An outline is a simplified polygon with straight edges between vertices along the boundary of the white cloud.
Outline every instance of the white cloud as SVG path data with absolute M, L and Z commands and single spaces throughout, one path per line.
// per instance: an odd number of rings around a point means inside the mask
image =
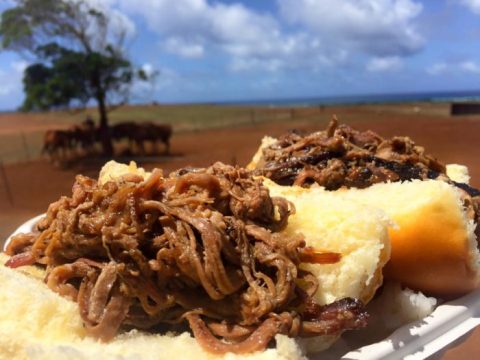
M 146 63 L 141 66 L 142 70 L 151 78 L 147 81 L 143 81 L 138 79 L 134 81 L 130 89 L 131 99 L 134 101 L 148 102 L 154 100 L 157 96 L 157 90 L 166 89 L 182 82 L 183 80 L 175 71 L 166 67 L 155 68 L 151 63 Z M 151 76 L 158 72 L 159 76 Z
M 471 74 L 480 75 L 480 63 L 472 60 L 465 60 L 458 62 L 438 62 L 433 64 L 426 69 L 426 72 L 431 75 L 438 75 L 446 73 L 460 75 L 458 74 L 464 73 Z
M 163 48 L 169 52 L 185 58 L 200 58 L 208 54 L 224 54 L 228 55 L 230 69 L 234 71 L 257 69 L 272 71 L 288 68 L 299 68 L 308 67 L 315 71 L 323 67 L 343 65 L 348 62 L 352 53 L 360 51 L 370 56 L 382 58 L 406 56 L 419 50 L 423 44 L 423 40 L 414 27 L 413 21 L 422 10 L 422 5 L 410 0 L 370 0 L 338 2 L 333 0 L 314 1 L 304 0 L 277 0 L 282 17 L 276 18 L 271 14 L 258 12 L 239 3 L 228 4 L 203 0 L 138 0 L 134 2 L 127 0 L 108 0 L 117 4 L 126 13 L 138 15 L 144 19 L 150 30 L 158 34 L 161 39 Z M 285 31 L 284 20 L 299 25 L 295 31 Z
M 337 45 L 357 49 L 372 55 L 381 57 L 392 56 L 401 56 L 408 55 L 417 51 L 423 46 L 424 40 L 415 27 L 413 21 L 421 12 L 423 7 L 420 3 L 409 0 L 346 0 L 342 1 L 332 0 L 313 1 L 309 0 L 278 0 L 282 16 L 293 24 L 298 24 L 308 29 L 314 34 L 325 40 Z
M 480 0 L 456 0 L 460 3 L 470 9 L 469 10 L 478 15 L 480 15 Z
M 96 9 L 107 15 L 108 26 L 107 27 L 107 31 L 104 38 L 101 36 L 95 37 L 99 42 L 95 44 L 97 48 L 103 48 L 105 45 L 103 39 L 116 45 L 125 45 L 120 42 L 132 38 L 136 33 L 136 27 L 134 22 L 123 12 L 116 8 L 116 0 L 81 0 L 86 2 L 87 6 L 88 7 Z M 87 30 L 89 34 L 95 34 L 100 31 L 94 22 L 91 22 Z M 80 0 L 71 0 L 69 1 L 76 2 Z
M 145 73 L 147 77 L 154 75 L 155 71 L 154 67 L 149 63 L 146 63 L 142 65 L 141 68 Z
M 445 73 L 448 69 L 448 65 L 444 62 L 439 62 L 433 64 L 426 69 L 426 72 L 431 75 L 436 76 L 434 75 L 439 75 Z
M 375 57 L 370 60 L 367 64 L 366 69 L 371 72 L 387 72 L 399 70 L 402 67 L 403 63 L 400 57 L 396 56 L 389 57 Z
M 165 48 L 169 51 L 185 57 L 199 57 L 203 55 L 207 47 L 225 52 L 230 55 L 236 57 L 259 56 L 257 57 L 268 56 L 279 51 L 288 51 L 288 47 L 292 45 L 292 40 L 282 34 L 277 21 L 269 15 L 257 13 L 240 4 L 226 4 L 218 3 L 210 4 L 203 0 L 177 0 L 173 2 L 169 0 L 139 0 L 134 3 L 126 0 L 118 0 L 122 9 L 129 12 L 140 15 L 145 18 L 150 30 L 162 36 Z
M 204 47 L 201 43 L 197 42 L 198 43 L 192 42 L 188 42 L 184 39 L 176 37 L 170 37 L 164 42 L 164 46 L 165 50 L 173 54 L 175 54 L 185 58 L 199 58 L 203 57 L 205 52 Z
M 9 62 L 2 62 L 0 65 L 1 70 L 0 71 L 0 109 L 12 109 L 20 106 L 23 96 L 22 92 L 23 88 L 22 79 L 23 75 L 23 71 L 28 64 L 22 60 L 14 60 Z
M 307 53 L 311 59 L 312 46 L 308 43 L 309 39 L 301 34 L 283 34 L 280 25 L 271 15 L 258 13 L 240 4 L 209 3 L 204 0 L 178 0 L 174 2 L 165 0 L 137 0 L 134 5 L 131 1 L 123 0 L 117 0 L 124 11 L 142 16 L 146 21 L 151 31 L 156 32 L 162 39 L 162 45 L 165 50 L 186 58 L 201 58 L 207 53 L 227 54 L 230 61 L 230 69 L 240 71 L 258 68 L 275 70 L 293 65 L 297 62 L 295 58 L 299 59 Z
M 24 70 L 25 70 L 28 65 L 29 64 L 25 61 L 23 60 L 19 60 L 17 61 L 11 62 L 10 66 L 11 66 L 12 70 L 13 68 L 17 73 L 21 73 L 23 75 Z
M 460 62 L 459 66 L 461 70 L 472 73 L 476 74 L 480 74 L 480 65 L 473 61 L 465 61 L 461 63 Z
M 228 69 L 236 72 L 258 70 L 274 73 L 284 69 L 294 70 L 307 69 L 311 73 L 326 70 L 331 74 L 335 67 L 354 66 L 361 70 L 355 62 L 358 58 L 367 59 L 364 64 L 369 71 L 394 71 L 402 66 L 403 58 L 420 50 L 425 42 L 415 26 L 416 19 L 422 10 L 422 5 L 415 0 L 345 0 L 340 2 L 335 0 L 277 0 L 278 11 L 262 12 L 241 3 L 207 0 L 87 0 L 108 11 L 119 25 L 124 24 L 130 34 L 135 32 L 134 20 L 156 34 L 163 50 L 184 58 L 193 59 L 217 57 L 219 63 L 226 63 Z M 177 81 L 179 75 L 166 74 L 160 70 L 159 81 Z

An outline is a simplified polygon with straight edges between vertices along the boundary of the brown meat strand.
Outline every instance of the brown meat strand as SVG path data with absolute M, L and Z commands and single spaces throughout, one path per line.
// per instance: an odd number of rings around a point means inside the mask
M 71 197 L 63 197 L 49 207 L 46 216 L 38 225 L 39 233 L 15 236 L 9 247 L 12 257 L 9 265 L 13 267 L 34 263 L 43 264 L 47 271 L 47 285 L 53 290 L 78 302 L 80 314 L 89 334 L 104 341 L 112 339 L 122 326 L 168 330 L 187 322 L 198 341 L 206 350 L 217 353 L 233 352 L 246 353 L 264 349 L 278 333 L 294 336 L 312 336 L 316 334 L 339 334 L 345 329 L 363 326 L 365 314 L 361 306 L 350 312 L 338 306 L 337 317 L 322 317 L 323 312 L 331 313 L 329 308 L 318 307 L 312 297 L 318 287 L 317 279 L 310 273 L 299 269 L 300 262 L 331 263 L 340 260 L 338 254 L 326 253 L 305 247 L 303 236 L 287 237 L 278 232 L 286 226 L 289 217 L 296 209 L 287 199 L 270 197 L 268 189 L 246 170 L 217 163 L 206 169 L 182 169 L 165 178 L 158 169 L 144 182 L 135 176 L 125 176 L 116 181 L 101 185 L 86 177 L 77 176 Z
M 295 185 L 308 187 L 315 183 L 323 186 L 328 190 L 335 190 L 343 186 L 348 187 L 364 188 L 378 182 L 399 181 L 437 177 L 445 174 L 445 166 L 426 153 L 422 147 L 418 146 L 408 137 L 395 137 L 391 139 L 384 139 L 371 131 L 360 132 L 346 125 L 339 125 L 335 117 L 331 122 L 326 130 L 317 132 L 303 136 L 297 133 L 289 133 L 280 137 L 275 143 L 263 149 L 262 158 L 257 167 L 256 173 L 265 176 L 282 185 Z
M 198 314 L 190 313 L 186 317 L 195 336 L 203 348 L 215 354 L 224 354 L 228 352 L 241 353 L 249 353 L 264 349 L 276 334 L 295 336 L 300 335 L 304 337 L 339 334 L 346 329 L 354 330 L 367 326 L 368 315 L 363 310 L 363 305 L 356 299 L 346 298 L 326 306 L 310 305 L 309 321 L 299 321 L 299 317 L 289 313 L 273 314 L 268 318 L 257 328 L 215 323 L 206 324 Z M 234 340 L 231 342 L 221 341 L 214 335 L 221 336 L 225 339 Z
M 302 336 L 314 336 L 332 334 L 338 333 L 345 329 L 356 329 L 366 327 L 369 316 L 363 310 L 363 305 L 358 300 L 350 298 L 345 298 L 335 302 L 324 306 L 320 306 L 308 299 L 303 315 L 305 320 L 301 324 L 301 328 L 300 332 Z
M 35 264 L 36 260 L 32 253 L 30 252 L 23 252 L 25 253 L 20 253 L 13 256 L 6 261 L 5 266 L 12 268 L 15 268 L 28 265 L 32 265 Z
M 305 263 L 322 264 L 333 264 L 339 262 L 341 259 L 341 254 L 339 253 L 320 251 L 315 249 L 311 247 L 306 247 L 301 250 L 300 257 L 301 262 Z
M 271 318 L 267 319 L 261 324 L 250 334 L 246 340 L 238 343 L 226 343 L 216 338 L 210 331 L 198 314 L 189 314 L 186 316 L 195 337 L 201 346 L 208 351 L 215 354 L 223 354 L 230 352 L 241 354 L 249 353 L 265 349 L 270 341 L 279 331 L 279 324 L 275 319 Z

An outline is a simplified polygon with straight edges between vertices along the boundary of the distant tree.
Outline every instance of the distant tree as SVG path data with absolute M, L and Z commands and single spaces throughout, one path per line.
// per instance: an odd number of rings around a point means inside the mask
M 112 154 L 113 150 L 108 128 L 108 111 L 128 101 L 129 91 L 135 79 L 148 80 L 149 76 L 141 69 L 136 69 L 125 54 L 124 45 L 127 33 L 127 25 L 117 18 L 111 18 L 99 8 L 92 6 L 93 2 L 85 0 L 13 0 L 16 6 L 3 12 L 0 19 L 0 41 L 3 49 L 12 50 L 33 58 L 34 63 L 25 69 L 23 81 L 26 98 L 22 106 L 24 111 L 56 109 L 85 106 L 91 101 L 96 102 L 98 109 L 103 150 L 105 154 Z

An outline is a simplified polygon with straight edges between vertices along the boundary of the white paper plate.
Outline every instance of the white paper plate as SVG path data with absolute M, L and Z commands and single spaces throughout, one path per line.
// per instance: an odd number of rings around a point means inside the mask
M 441 305 L 429 316 L 419 321 L 411 323 L 399 328 L 383 340 L 375 343 L 358 345 L 358 339 L 354 339 L 356 333 L 361 334 L 361 331 L 354 332 L 346 339 L 340 339 L 333 347 L 326 351 L 317 354 L 313 359 L 325 360 L 336 359 L 367 359 L 371 360 L 378 359 L 423 359 L 445 348 L 450 344 L 480 324 L 480 289 L 461 298 Z M 30 232 L 37 221 L 45 215 L 39 215 L 20 226 L 5 242 L 5 248 L 12 236 L 22 232 Z
M 399 328 L 388 337 L 379 342 L 369 344 L 354 350 L 349 348 L 348 344 L 339 343 L 338 350 L 334 347 L 330 351 L 332 356 L 343 359 L 424 359 L 447 347 L 456 340 L 480 324 L 480 289 L 456 300 L 445 303 L 437 307 L 433 313 L 422 320 L 411 323 Z M 330 359 L 335 357 L 324 356 L 317 358 Z
M 12 237 L 20 233 L 27 233 L 32 231 L 34 227 L 34 226 L 41 218 L 45 216 L 45 214 L 41 214 L 29 220 L 16 229 L 5 241 L 3 250 L 5 251 L 6 248 L 10 241 Z

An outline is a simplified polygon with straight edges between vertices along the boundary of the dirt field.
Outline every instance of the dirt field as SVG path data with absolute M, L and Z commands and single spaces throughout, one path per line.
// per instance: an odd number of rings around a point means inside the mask
M 338 115 L 341 121 L 351 124 L 360 129 L 372 129 L 386 137 L 401 134 L 407 134 L 431 153 L 446 163 L 462 163 L 469 167 L 472 178 L 471 184 L 480 188 L 480 117 L 462 117 L 456 118 L 434 114 L 428 115 L 406 112 L 404 107 L 397 109 L 378 106 L 374 107 L 348 107 L 327 109 L 324 114 L 307 120 L 266 122 L 251 126 L 244 125 L 226 129 L 219 129 L 182 133 L 174 135 L 172 143 L 172 156 L 155 158 L 135 159 L 146 168 L 161 167 L 167 172 L 185 166 L 206 166 L 216 161 L 243 165 L 247 164 L 265 134 L 276 136 L 290 129 L 296 128 L 311 131 L 325 128 L 333 111 Z M 63 194 L 69 194 L 76 173 L 81 173 L 96 177 L 101 166 L 108 159 L 92 159 L 65 169 L 56 168 L 44 159 L 0 166 L 0 239 L 4 238 L 20 224 L 34 215 L 44 212 L 49 204 Z M 129 161 L 123 158 L 119 161 Z
M 327 108 L 322 114 L 306 120 L 265 122 L 255 125 L 244 125 L 231 128 L 179 133 L 174 135 L 172 143 L 172 156 L 152 159 L 136 159 L 140 164 L 148 168 L 160 167 L 167 171 L 188 165 L 197 166 L 205 166 L 217 161 L 242 165 L 247 164 L 265 134 L 276 136 L 292 128 L 314 131 L 325 127 L 332 113 L 336 113 L 342 121 L 353 125 L 360 129 L 371 129 L 386 137 L 397 135 L 408 135 L 445 163 L 461 163 L 468 166 L 472 177 L 471 184 L 480 188 L 480 117 L 461 117 L 455 118 L 447 116 L 444 108 L 433 108 L 426 114 L 410 106 L 396 107 L 374 106 L 366 107 Z M 107 159 L 92 159 L 66 169 L 61 169 L 53 166 L 45 160 L 38 160 L 0 166 L 0 240 L 4 238 L 19 225 L 30 218 L 45 211 L 49 203 L 57 199 L 63 194 L 69 194 L 76 173 L 81 173 L 96 177 L 101 166 Z M 463 358 L 467 351 L 480 351 L 480 347 L 474 339 L 480 339 L 480 329 L 476 329 L 472 337 L 464 337 L 456 342 L 456 347 L 443 353 L 442 358 L 447 359 Z M 125 161 L 129 159 L 119 159 Z

